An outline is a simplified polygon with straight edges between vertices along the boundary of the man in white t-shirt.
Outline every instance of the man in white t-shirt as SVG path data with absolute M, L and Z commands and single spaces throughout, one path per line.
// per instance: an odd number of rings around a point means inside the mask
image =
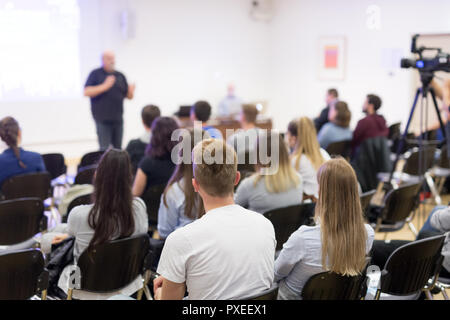
M 235 204 L 233 198 L 233 191 L 240 178 L 235 151 L 222 140 L 208 139 L 198 144 L 193 151 L 194 188 L 202 197 L 206 213 L 196 221 L 171 233 L 166 240 L 157 271 L 161 276 L 154 280 L 155 299 L 170 300 L 183 299 L 186 289 L 189 294 L 188 298 L 194 300 L 216 300 L 241 299 L 261 293 L 272 286 L 274 275 L 274 259 L 276 242 L 273 225 L 264 216 Z

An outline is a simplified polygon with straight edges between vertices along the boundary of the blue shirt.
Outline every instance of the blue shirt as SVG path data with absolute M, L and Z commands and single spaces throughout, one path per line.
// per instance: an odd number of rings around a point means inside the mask
M 330 122 L 323 125 L 323 126 L 318 135 L 318 140 L 321 148 L 326 149 L 331 143 L 349 140 L 352 140 L 353 136 L 352 131 L 348 128 L 344 128 L 336 125 L 336 124 Z
M 216 139 L 223 139 L 223 137 L 220 131 L 217 129 L 211 126 L 203 126 L 205 127 L 201 128 L 209 134 L 211 138 Z
M 43 159 L 40 154 L 33 152 L 25 151 L 20 147 L 20 158 L 22 162 L 26 165 L 26 168 L 22 168 L 19 164 L 19 162 L 11 148 L 4 151 L 0 156 L 0 187 L 5 180 L 13 176 L 31 173 L 47 171 L 46 170 Z

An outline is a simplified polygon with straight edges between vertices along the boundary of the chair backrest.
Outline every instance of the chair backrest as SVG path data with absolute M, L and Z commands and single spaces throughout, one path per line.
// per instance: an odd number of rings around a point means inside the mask
M 382 213 L 382 218 L 384 222 L 391 223 L 396 223 L 407 219 L 416 206 L 419 198 L 419 193 L 422 183 L 418 183 L 403 185 L 396 189 L 393 189 L 388 192 L 385 197 L 385 204 Z
M 273 283 L 271 287 L 263 292 L 260 293 L 243 299 L 241 300 L 277 300 L 278 292 L 278 288 L 279 288 L 277 283 Z
M 441 168 L 450 169 L 450 160 L 447 153 L 447 145 L 444 145 L 441 149 L 441 153 L 438 161 L 437 166 Z
M 0 202 L 0 245 L 4 246 L 17 244 L 27 240 L 46 228 L 45 223 L 44 206 L 42 200 L 38 198 L 24 198 L 20 199 L 10 200 Z
M 445 235 L 437 236 L 412 242 L 399 248 L 392 253 L 388 259 L 381 274 L 380 283 L 380 287 L 381 292 L 396 295 L 409 295 L 422 290 L 427 283 L 429 279 L 438 273 L 442 262 L 441 250 L 445 239 Z
M 364 271 L 361 275 L 353 276 L 345 276 L 330 272 L 325 272 L 314 275 L 309 278 L 302 291 L 302 298 L 305 300 L 359 300 L 364 297 L 367 291 L 367 281 L 366 272 Z
M 419 175 L 423 174 L 434 165 L 435 161 L 435 156 L 436 146 L 427 145 L 422 148 L 422 151 L 416 148 L 407 153 L 406 162 L 402 172 L 412 175 Z M 420 165 L 420 160 L 423 164 L 421 169 Z
M 288 240 L 292 233 L 296 231 L 299 227 L 308 223 L 314 208 L 315 204 L 313 203 L 308 203 L 282 208 L 276 209 L 265 213 L 264 216 L 271 221 L 274 227 L 277 244 L 276 250 L 281 250 L 284 243 Z
M 96 168 L 97 170 L 97 165 L 93 165 L 81 168 L 77 174 L 74 181 L 74 184 L 78 185 L 87 184 L 93 184 L 93 178 L 95 174 Z
M 400 138 L 401 137 L 401 133 L 400 129 L 401 123 L 396 123 L 389 126 L 389 130 L 388 139 L 391 140 L 395 140 Z
M 364 215 L 366 216 L 367 211 L 371 201 L 373 197 L 376 193 L 376 190 L 371 190 L 360 195 L 361 208 Z
M 341 156 L 347 159 L 349 159 L 351 154 L 351 140 L 344 140 L 346 141 L 342 141 L 331 143 L 326 149 L 326 151 L 332 156 Z
M 149 187 L 141 197 L 145 203 L 147 207 L 148 219 L 150 225 L 156 225 L 158 221 L 158 213 L 160 205 L 162 195 L 167 185 L 157 185 Z
M 0 300 L 25 300 L 42 291 L 47 290 L 48 284 L 48 272 L 44 267 L 44 259 L 42 253 L 36 249 L 30 249 L 21 251 L 0 253 Z
M 97 151 L 93 152 L 90 152 L 82 156 L 80 163 L 78 166 L 78 172 L 81 168 L 94 165 L 97 165 L 100 159 L 104 153 L 104 151 Z
M 43 160 L 46 168 L 49 173 L 50 173 L 51 177 L 51 179 L 54 179 L 66 173 L 67 169 L 67 167 L 65 164 L 65 160 L 63 155 L 59 153 L 55 153 L 53 154 L 46 154 L 42 155 Z
M 76 198 L 71 201 L 67 209 L 67 214 L 69 214 L 72 209 L 78 206 L 83 205 L 93 204 L 92 198 L 92 194 L 86 194 L 88 195 L 83 195 Z
M 139 275 L 144 273 L 145 269 L 145 260 L 148 256 L 150 247 L 148 234 L 144 234 L 124 239 L 116 240 L 97 246 L 91 256 L 86 249 L 81 255 L 77 264 L 80 269 L 81 277 L 81 290 L 100 293 L 109 292 L 119 289 L 129 284 Z
M 51 175 L 47 172 L 39 172 L 41 173 L 36 173 L 13 176 L 13 177 L 7 179 L 3 184 L 1 189 L 4 200 L 8 200 L 21 198 L 34 197 L 40 198 L 43 201 L 51 196 Z

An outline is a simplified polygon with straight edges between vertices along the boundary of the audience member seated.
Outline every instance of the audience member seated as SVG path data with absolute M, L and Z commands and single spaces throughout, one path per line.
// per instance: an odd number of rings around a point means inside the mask
M 387 137 L 389 133 L 389 129 L 386 125 L 386 121 L 382 115 L 377 114 L 377 112 L 380 108 L 382 104 L 381 99 L 377 96 L 369 93 L 363 106 L 363 111 L 366 115 L 366 117 L 360 120 L 357 125 L 355 129 L 353 134 L 352 149 L 352 153 L 355 154 L 357 148 L 367 139 L 376 137 L 381 136 Z
M 315 211 L 316 226 L 302 226 L 290 236 L 289 240 L 283 245 L 283 249 L 275 262 L 275 281 L 279 283 L 278 300 L 292 300 L 301 299 L 302 289 L 310 277 L 318 273 L 329 271 L 343 275 L 354 276 L 360 274 L 365 266 L 365 258 L 371 249 L 375 231 L 368 225 L 364 224 L 357 184 L 356 175 L 349 163 L 343 159 L 339 158 L 328 161 L 319 168 L 318 178 L 320 184 L 319 197 Z
M 349 127 L 351 119 L 351 113 L 346 102 L 340 101 L 330 107 L 329 122 L 324 125 L 318 134 L 318 140 L 321 148 L 325 149 L 332 143 L 344 141 L 349 140 L 347 141 L 352 141 L 353 134 Z
M 26 151 L 19 147 L 21 143 L 22 134 L 17 121 L 11 117 L 5 117 L 0 122 L 0 139 L 5 142 L 8 147 L 0 156 L 0 187 L 6 179 L 17 175 L 40 172 L 46 171 L 44 162 L 40 154 L 28 151 Z
M 318 198 L 318 190 L 317 171 L 324 162 L 330 159 L 329 154 L 324 150 L 320 148 L 317 138 L 316 130 L 312 121 L 308 117 L 303 117 L 296 121 L 293 121 L 289 124 L 288 129 L 287 136 L 289 147 L 293 149 L 291 156 L 291 162 L 294 167 L 300 174 L 303 184 L 303 191 L 307 198 L 310 198 L 314 200 Z
M 204 131 L 208 132 L 211 138 L 219 139 L 223 139 L 221 132 L 217 129 L 211 126 L 207 126 L 207 122 L 210 118 L 211 114 L 211 107 L 209 103 L 205 101 L 198 101 L 191 107 L 191 111 L 190 115 L 191 121 L 196 122 L 194 121 L 199 121 L 202 123 L 202 127 Z
M 330 107 L 337 103 L 339 95 L 337 90 L 335 89 L 329 89 L 327 92 L 325 100 L 327 105 L 321 112 L 319 116 L 318 117 L 314 119 L 314 124 L 317 131 L 318 133 L 324 125 L 329 122 L 329 113 Z
M 144 202 L 138 198 L 133 198 L 131 190 L 132 178 L 130 159 L 126 151 L 110 149 L 101 157 L 94 179 L 94 194 L 95 200 L 94 204 L 75 207 L 69 214 L 68 223 L 59 225 L 51 232 L 44 235 L 41 242 L 42 250 L 46 253 L 50 252 L 51 244 L 58 244 L 70 236 L 75 237 L 75 242 L 73 250 L 75 263 L 85 250 L 92 251 L 94 247 L 112 240 L 146 233 L 148 229 L 147 211 Z M 117 292 L 105 294 L 96 294 L 85 292 L 74 292 L 74 299 L 103 299 L 116 294 L 130 295 L 139 290 L 142 284 L 142 280 L 140 276 L 134 282 Z M 63 271 L 57 285 L 67 294 L 70 271 L 68 265 Z
M 175 130 L 178 129 L 178 125 L 174 119 L 169 117 L 160 117 L 153 122 L 152 129 L 152 135 L 150 143 L 147 147 L 146 151 L 146 155 L 141 161 L 135 177 L 133 188 L 133 195 L 138 197 L 142 196 L 149 187 L 154 186 L 167 184 L 175 169 L 175 165 L 172 161 L 171 156 L 172 150 L 178 142 L 176 141 L 172 141 L 172 135 Z
M 279 208 L 301 204 L 303 195 L 303 190 L 300 175 L 291 165 L 287 148 L 281 135 L 277 133 L 273 132 L 270 134 L 261 134 L 258 139 L 258 144 L 257 151 L 263 150 L 267 150 L 267 155 L 272 160 L 268 163 L 262 160 L 258 151 L 258 161 L 256 173 L 250 177 L 241 182 L 236 191 L 235 200 L 237 204 L 256 212 L 263 213 Z M 273 146 L 276 150 L 272 149 Z
M 447 233 L 447 236 L 442 249 L 441 253 L 444 257 L 443 265 L 440 274 L 441 277 L 450 278 L 450 206 L 436 206 L 430 214 L 427 220 L 420 231 L 417 240 Z M 376 265 L 382 270 L 390 255 L 397 249 L 402 246 L 411 242 L 412 241 L 392 240 L 388 242 L 377 240 L 374 243 L 372 263 Z
M 260 214 L 243 208 L 233 202 L 233 187 L 238 183 L 240 175 L 237 169 L 237 158 L 234 149 L 222 140 L 208 139 L 196 145 L 193 151 L 193 186 L 202 198 L 206 213 L 195 221 L 171 233 L 166 240 L 157 271 L 161 275 L 154 280 L 155 299 L 170 300 L 183 299 L 186 289 L 189 294 L 188 298 L 194 300 L 217 300 L 240 299 L 263 292 L 271 287 L 274 275 L 273 271 L 276 240 L 273 225 Z
M 256 125 L 256 121 L 258 112 L 256 105 L 250 104 L 243 105 L 242 110 L 240 115 L 240 119 L 241 129 L 231 136 L 227 138 L 227 143 L 233 146 L 238 156 L 238 163 L 244 163 L 246 159 L 245 157 L 246 153 L 252 153 L 256 147 L 256 143 L 258 135 L 261 131 Z
M 179 155 L 182 162 L 178 164 L 171 179 L 170 179 L 162 197 L 158 214 L 158 231 L 160 239 L 166 239 L 168 235 L 177 229 L 190 223 L 196 219 L 204 213 L 204 208 L 200 196 L 196 193 L 192 184 L 193 172 L 191 157 L 191 152 L 195 145 L 195 135 L 194 130 L 190 130 L 190 133 L 183 137 L 182 144 L 183 148 L 180 151 Z M 185 151 L 188 151 L 187 159 L 183 157 Z M 207 132 L 201 132 L 202 135 Z
M 132 166 L 133 174 L 135 175 L 138 168 L 139 163 L 145 155 L 145 151 L 151 139 L 151 128 L 153 123 L 155 119 L 161 116 L 160 109 L 156 106 L 152 105 L 148 105 L 143 108 L 141 113 L 142 121 L 145 130 L 143 134 L 140 138 L 132 140 L 127 144 L 126 150 L 130 156 Z

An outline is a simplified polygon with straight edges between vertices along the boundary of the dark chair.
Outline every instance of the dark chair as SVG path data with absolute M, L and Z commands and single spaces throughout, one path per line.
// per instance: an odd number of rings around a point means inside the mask
M 1 192 L 3 196 L 3 200 L 8 200 L 21 198 L 34 197 L 40 198 L 43 201 L 51 196 L 51 177 L 49 173 L 45 172 L 36 173 L 13 176 L 5 181 L 4 182 L 1 188 Z
M 77 172 L 79 172 L 81 168 L 87 167 L 88 166 L 97 165 L 100 159 L 104 153 L 104 151 L 97 151 L 93 152 L 90 152 L 82 156 L 80 163 L 78 166 Z
M 346 159 L 349 160 L 351 155 L 351 140 L 344 140 L 346 141 L 342 141 L 331 143 L 326 149 L 330 156 L 341 156 Z
M 316 205 L 312 203 L 306 203 L 302 204 L 288 207 L 272 210 L 268 212 L 264 213 L 264 216 L 271 221 L 274 227 L 277 244 L 276 251 L 281 250 L 284 243 L 288 240 L 292 233 L 296 231 L 300 226 L 309 224 L 311 216 L 312 208 Z
M 446 289 L 450 289 L 450 278 L 447 278 L 439 277 L 436 283 L 436 287 L 440 290 L 445 300 L 450 300 L 446 291 Z
M 155 185 L 157 186 L 152 186 L 147 189 L 141 197 L 145 203 L 147 207 L 149 226 L 154 227 L 158 224 L 158 213 L 160 205 L 161 197 L 167 185 Z
M 67 222 L 69 214 L 73 208 L 74 208 L 81 205 L 88 205 L 93 203 L 92 200 L 92 194 L 86 194 L 88 195 L 83 195 L 78 197 L 71 201 L 67 209 L 66 215 L 63 218 L 63 222 Z
M 431 277 L 437 279 L 442 263 L 443 258 L 441 252 L 445 237 L 445 235 L 438 236 L 412 242 L 401 247 L 394 251 L 388 259 L 381 274 L 379 285 L 375 299 L 379 300 L 382 293 L 399 296 L 410 295 L 423 291 L 428 292 L 435 285 L 427 286 Z
M 366 218 L 367 216 L 367 215 L 370 203 L 373 197 L 376 193 L 376 190 L 371 190 L 360 195 L 361 208 L 363 213 Z
M 25 300 L 30 298 L 41 292 L 42 301 L 46 299 L 49 277 L 48 271 L 44 267 L 44 259 L 42 253 L 36 249 L 29 249 L 29 250 L 6 252 L 0 252 L 0 300 Z
M 67 168 L 64 157 L 62 154 L 58 153 L 53 153 L 55 154 L 46 154 L 42 155 L 43 160 L 47 171 L 50 173 L 51 177 L 52 180 L 57 178 L 61 176 L 62 175 L 66 174 Z
M 367 291 L 367 284 L 368 280 L 365 271 L 361 275 L 355 276 L 345 276 L 330 272 L 325 272 L 314 275 L 309 278 L 302 291 L 302 296 L 303 300 L 359 300 L 364 299 Z
M 263 301 L 270 300 L 277 300 L 278 292 L 278 285 L 279 284 L 275 283 L 270 288 L 256 295 L 253 295 L 247 298 L 241 299 L 244 300 L 259 300 Z
M 447 149 L 447 145 L 445 145 L 441 148 L 439 158 L 435 166 L 431 169 L 430 173 L 432 177 L 436 178 L 436 191 L 439 196 L 442 192 L 445 182 L 450 175 L 450 159 L 448 158 Z
M 93 184 L 93 178 L 95 174 L 96 168 L 97 170 L 97 165 L 92 165 L 90 166 L 84 167 L 79 170 L 75 178 L 74 183 L 75 185 L 92 184 Z
M 77 264 L 80 273 L 79 288 L 73 288 L 73 283 L 68 290 L 68 300 L 72 299 L 74 289 L 98 293 L 106 293 L 114 291 L 124 287 L 141 275 L 146 279 L 148 278 L 149 262 L 149 236 L 145 234 L 124 239 L 116 240 L 97 246 L 91 256 L 86 249 L 81 255 Z M 138 300 L 140 300 L 146 284 L 144 280 L 142 288 L 138 293 Z
M 420 182 L 401 186 L 397 189 L 390 190 L 385 196 L 383 206 L 375 209 L 377 217 L 376 222 L 371 221 L 371 225 L 375 230 L 375 232 L 391 232 L 399 230 L 407 223 L 412 232 L 416 236 L 417 232 L 411 222 L 412 218 L 411 214 L 417 206 L 419 199 L 419 193 L 422 183 Z
M 26 247 L 31 247 L 36 242 L 31 238 L 40 232 L 46 230 L 47 224 L 47 219 L 44 213 L 44 206 L 42 201 L 38 198 L 22 198 L 0 202 L 0 245 L 6 246 L 22 244 Z M 23 243 L 27 240 L 27 244 Z

